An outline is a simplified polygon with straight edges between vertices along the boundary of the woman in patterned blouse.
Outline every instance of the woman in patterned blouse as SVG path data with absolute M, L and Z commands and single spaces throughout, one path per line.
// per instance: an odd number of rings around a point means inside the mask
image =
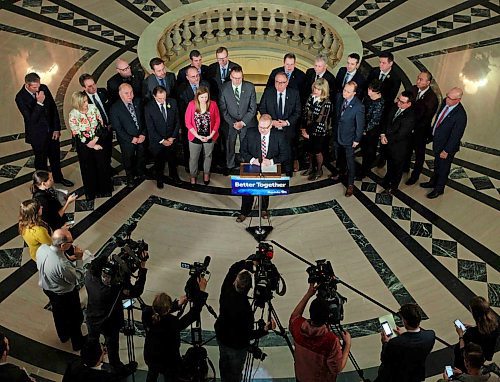
M 107 164 L 106 154 L 104 153 L 103 148 L 99 143 L 101 139 L 104 139 L 105 130 L 101 116 L 96 106 L 88 103 L 88 99 L 85 92 L 78 91 L 72 94 L 72 104 L 73 108 L 70 112 L 69 117 L 69 125 L 76 142 L 76 147 L 79 160 L 83 184 L 87 200 L 92 200 L 96 197 L 108 195 L 112 192 L 112 181 Z
M 203 170 L 204 172 L 203 179 L 206 186 L 210 181 L 210 170 L 212 159 L 212 155 L 214 144 L 218 136 L 218 132 L 220 125 L 220 114 L 216 102 L 211 102 L 208 87 L 201 86 L 197 90 L 195 97 L 188 105 L 185 115 L 185 125 L 188 130 L 189 150 L 190 154 L 189 163 L 190 176 L 191 184 L 196 184 L 198 172 L 198 162 L 202 149 L 204 152 Z
M 329 99 L 329 86 L 326 80 L 320 78 L 313 83 L 312 88 L 312 93 L 309 97 L 305 105 L 303 113 L 303 121 L 304 125 L 301 131 L 302 136 L 305 140 L 306 144 L 306 150 L 310 164 L 308 169 L 301 173 L 303 175 L 308 176 L 308 180 L 315 180 L 320 178 L 323 174 L 322 166 L 323 164 L 323 152 L 329 129 L 330 112 L 332 107 L 331 101 Z
M 381 89 L 382 81 L 375 79 L 368 85 L 368 97 L 366 97 L 364 102 L 365 106 L 365 120 L 366 124 L 361 143 L 362 151 L 363 154 L 362 161 L 361 179 L 370 173 L 376 158 L 376 152 L 381 130 L 381 126 L 384 109 L 384 100 L 381 94 Z

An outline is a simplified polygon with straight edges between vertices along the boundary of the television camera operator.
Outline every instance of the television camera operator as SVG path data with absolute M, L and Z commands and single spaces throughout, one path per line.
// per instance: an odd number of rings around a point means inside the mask
M 317 292 L 318 284 L 310 283 L 307 291 L 292 313 L 289 322 L 289 328 L 295 343 L 295 374 L 298 382 L 324 382 L 335 381 L 338 375 L 344 368 L 347 362 L 351 345 L 351 336 L 347 331 L 343 331 L 342 335 L 344 343 L 343 349 L 338 338 L 329 325 L 330 311 L 328 303 L 325 299 L 318 297 L 312 301 L 309 309 L 310 319 L 306 319 L 302 316 L 308 302 Z
M 200 313 L 207 300 L 208 294 L 205 292 L 207 281 L 202 275 L 196 278 L 197 282 L 196 287 L 192 291 L 187 293 L 192 304 L 189 312 L 181 316 L 176 316 L 172 313 L 183 309 L 182 307 L 189 301 L 186 295 L 181 297 L 177 300 L 172 301 L 172 299 L 167 293 L 161 293 L 156 296 L 151 307 L 147 307 L 143 310 L 142 321 L 146 330 L 146 335 L 144 349 L 144 357 L 145 361 L 148 366 L 148 372 L 146 382 L 156 382 L 159 374 L 163 374 L 165 381 L 172 382 L 178 382 L 181 369 L 182 359 L 180 355 L 180 331 L 186 328 L 195 321 L 199 319 Z
M 87 324 L 90 340 L 99 340 L 101 333 L 104 337 L 108 353 L 109 362 L 116 374 L 127 375 L 135 371 L 138 364 L 134 361 L 126 365 L 121 362 L 119 354 L 119 333 L 124 324 L 124 315 L 122 300 L 127 299 L 138 298 L 143 292 L 147 275 L 146 262 L 149 257 L 148 252 L 148 245 L 142 241 L 137 242 L 130 239 L 130 232 L 128 232 L 126 242 L 121 249 L 120 253 L 107 256 L 101 256 L 95 259 L 85 277 L 85 284 L 88 294 L 87 317 Z M 132 278 L 136 278 L 135 283 L 132 283 Z M 137 272 L 137 276 L 133 275 Z
M 240 382 L 247 353 L 251 340 L 267 335 L 269 330 L 275 329 L 276 323 L 272 320 L 263 325 L 259 325 L 258 329 L 254 329 L 254 313 L 248 297 L 248 293 L 252 287 L 252 276 L 250 272 L 260 261 L 253 256 L 246 260 L 238 261 L 230 267 L 221 287 L 219 316 L 215 323 L 215 330 L 220 352 L 219 365 L 221 382 Z

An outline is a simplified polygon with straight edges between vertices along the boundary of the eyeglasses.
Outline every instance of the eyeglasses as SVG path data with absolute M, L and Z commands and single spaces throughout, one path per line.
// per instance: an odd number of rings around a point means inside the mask
M 408 101 L 404 101 L 399 98 L 398 97 L 397 102 L 400 103 L 405 104 L 410 102 Z
M 223 60 L 227 59 L 228 56 L 224 56 L 226 57 L 217 57 L 217 61 L 223 61 Z
M 117 70 L 121 71 L 125 71 L 130 69 L 130 66 L 128 66 L 124 68 L 117 68 Z
M 259 128 L 265 130 L 267 130 L 271 128 L 272 127 L 272 123 L 271 125 L 264 127 L 259 125 Z
M 462 99 L 460 98 L 452 98 L 447 95 L 446 94 L 446 98 L 450 100 L 451 101 L 456 101 Z

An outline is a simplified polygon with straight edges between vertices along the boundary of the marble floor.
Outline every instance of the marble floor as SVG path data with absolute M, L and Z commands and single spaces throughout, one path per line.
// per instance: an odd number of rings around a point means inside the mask
M 369 379 L 374 376 L 379 362 L 378 318 L 395 310 L 403 303 L 416 301 L 426 314 L 422 327 L 435 329 L 438 339 L 428 362 L 427 378 L 434 381 L 450 361 L 450 347 L 457 339 L 452 323 L 457 317 L 468 323 L 472 319 L 466 308 L 472 295 L 485 295 L 500 314 L 500 225 L 500 134 L 495 109 L 500 103 L 499 1 L 363 0 L 308 0 L 315 7 L 342 17 L 355 29 L 364 45 L 365 70 L 376 63 L 379 49 L 391 49 L 405 76 L 403 85 L 413 84 L 420 69 L 427 68 L 435 76 L 434 88 L 442 95 L 452 86 L 464 87 L 463 103 L 468 115 L 468 124 L 443 197 L 428 201 L 422 188 L 403 185 L 393 197 L 382 194 L 378 183 L 385 170 L 376 170 L 356 186 L 353 198 L 344 198 L 344 186 L 325 178 L 312 183 L 299 176 L 292 177 L 289 196 L 271 198 L 272 233 L 269 238 L 275 245 L 274 262 L 287 283 L 287 294 L 272 301 L 285 327 L 290 313 L 307 288 L 306 266 L 317 259 L 329 259 L 341 281 L 337 289 L 346 297 L 344 326 L 353 334 L 352 354 Z M 0 105 L 3 120 L 0 138 L 0 329 L 11 339 L 11 358 L 41 381 L 61 381 L 66 363 L 76 357 L 69 345 L 58 342 L 45 295 L 38 289 L 36 269 L 16 229 L 18 203 L 30 197 L 29 186 L 33 165 L 32 151 L 25 141 L 22 120 L 13 101 L 27 71 L 37 71 L 54 95 L 63 117 L 67 120 L 71 93 L 79 88 L 78 76 L 85 72 L 93 73 L 101 87 L 114 73 L 114 61 L 118 56 L 134 63 L 138 38 L 150 21 L 175 8 L 188 4 L 190 0 L 118 0 L 114 1 L 12 0 L 0 2 L 0 52 L 7 64 Z M 245 231 L 247 225 L 234 222 L 241 200 L 230 195 L 228 178 L 214 173 L 211 185 L 191 187 L 182 169 L 183 184 L 157 189 L 154 183 L 146 180 L 133 189 L 124 188 L 122 171 L 114 178 L 115 188 L 112 197 L 76 201 L 70 212 L 76 222 L 74 230 L 77 244 L 95 253 L 114 249 L 113 240 L 132 221 L 139 223 L 133 235 L 150 243 L 149 272 L 143 299 L 150 304 L 156 293 L 165 291 L 174 296 L 182 294 L 187 272 L 180 268 L 180 262 L 201 261 L 210 254 L 209 304 L 218 310 L 218 295 L 224 274 L 233 262 L 246 257 L 255 250 L 256 241 Z M 274 334 L 260 342 L 269 358 L 257 365 L 255 380 L 293 381 L 293 360 L 284 340 Z M 60 141 L 64 176 L 82 186 L 76 154 L 71 148 L 70 134 L 65 130 Z M 139 326 L 135 346 L 139 369 L 136 380 L 144 380 L 143 339 Z M 214 318 L 203 310 L 202 318 L 207 340 L 213 332 Z M 359 380 L 350 361 L 339 381 Z M 206 347 L 213 364 L 218 365 L 218 350 L 213 339 Z M 432 156 L 428 154 L 422 180 L 433 174 Z M 121 170 L 119 146 L 115 146 L 112 165 Z M 98 32 L 102 27 L 113 31 L 116 40 Z M 126 341 L 121 339 L 122 360 L 126 360 Z

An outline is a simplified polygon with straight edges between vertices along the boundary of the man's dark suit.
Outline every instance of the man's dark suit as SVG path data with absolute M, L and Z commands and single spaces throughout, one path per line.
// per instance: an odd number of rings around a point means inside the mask
M 394 104 L 396 96 L 398 95 L 401 84 L 401 78 L 393 67 L 382 82 L 381 91 L 382 97 L 384 98 L 387 111 L 391 111 L 390 110 Z M 374 79 L 379 79 L 380 75 L 380 68 L 375 68 L 371 70 L 367 79 L 367 85 Z
M 144 79 L 142 87 L 142 95 L 145 100 L 153 100 L 153 90 L 158 86 L 162 86 L 160 82 L 153 73 Z M 169 98 L 175 98 L 175 89 L 176 79 L 174 73 L 168 72 L 163 80 L 164 80 L 165 86 L 166 91 Z
M 397 190 L 401 180 L 404 168 L 404 164 L 410 147 L 411 139 L 411 135 L 415 125 L 415 117 L 414 112 L 411 107 L 404 110 L 395 118 L 398 107 L 394 106 L 389 115 L 387 120 L 387 124 L 383 127 L 382 132 L 386 137 L 388 141 L 386 145 L 387 173 L 383 180 L 382 185 L 386 188 L 393 190 Z
M 458 103 L 453 110 L 452 109 L 435 130 L 433 136 L 434 168 L 434 173 L 430 182 L 434 184 L 434 189 L 439 192 L 443 192 L 450 170 L 453 159 L 455 155 L 459 150 L 460 146 L 460 141 L 464 133 L 467 123 L 467 114 L 462 104 Z M 436 116 L 437 121 L 445 105 L 443 101 Z M 446 159 L 441 159 L 440 154 L 443 150 L 448 154 Z
M 312 92 L 312 86 L 316 79 L 316 73 L 314 68 L 308 68 L 305 74 L 304 88 L 302 94 L 306 94 L 306 98 L 301 98 L 302 104 L 304 104 L 308 97 Z M 320 77 L 324 79 L 329 83 L 329 96 L 331 101 L 335 100 L 334 96 L 336 91 L 336 79 L 334 75 L 330 71 L 326 70 L 324 74 Z M 290 86 L 288 84 L 288 89 Z
M 360 99 L 363 99 L 366 91 L 366 80 L 362 73 L 357 69 L 355 73 L 349 81 L 353 81 L 356 82 L 357 86 L 356 96 Z M 341 94 L 343 89 L 346 75 L 347 73 L 347 68 L 344 66 L 339 69 L 336 78 L 336 83 L 335 87 L 337 92 Z
M 266 158 L 274 161 L 275 165 L 289 161 L 289 149 L 283 132 L 273 127 L 270 130 L 269 140 L 267 149 Z M 249 130 L 242 142 L 240 151 L 243 162 L 248 163 L 250 162 L 252 158 L 262 158 L 262 145 L 261 147 L 262 137 L 257 127 Z M 247 216 L 250 214 L 254 200 L 254 196 L 242 196 L 241 214 Z M 262 210 L 267 211 L 269 203 L 269 196 L 262 196 Z
M 177 85 L 175 86 L 179 86 L 183 84 L 187 84 L 189 82 L 186 77 L 187 74 L 187 70 L 193 65 L 187 65 L 179 70 L 177 77 Z M 201 68 L 200 79 L 201 80 L 205 80 L 209 78 L 209 67 L 206 65 L 202 64 Z
M 140 97 L 142 90 L 142 84 L 144 76 L 142 72 L 132 71 L 132 76 L 127 78 L 122 77 L 118 72 L 110 78 L 107 82 L 107 88 L 109 101 L 112 106 L 116 101 L 120 99 L 119 94 L 119 86 L 124 83 L 131 84 L 135 97 Z
M 110 118 L 112 127 L 116 134 L 121 149 L 123 164 L 128 180 L 131 181 L 134 176 L 143 176 L 145 169 L 144 153 L 145 149 L 145 142 L 138 144 L 132 144 L 133 138 L 142 135 L 146 136 L 146 129 L 143 118 L 143 113 L 140 98 L 134 98 L 133 103 L 139 128 L 135 124 L 133 119 L 125 103 L 120 99 L 113 104 L 110 110 Z
M 428 355 L 431 351 L 435 342 L 435 333 L 431 330 L 424 330 L 420 329 L 420 332 L 405 332 L 401 335 L 391 339 L 383 345 L 381 355 L 381 364 L 376 382 L 417 382 L 424 381 L 425 377 L 425 361 Z
M 239 66 L 236 62 L 228 61 L 227 69 L 226 71 L 226 75 L 224 79 L 221 78 L 221 74 L 220 65 L 216 62 L 209 65 L 207 73 L 207 78 L 203 78 L 209 81 L 211 85 L 211 90 L 214 101 L 220 99 L 221 94 L 223 85 L 228 82 L 231 82 L 230 77 L 230 73 L 233 67 L 237 65 Z
M 149 137 L 149 148 L 155 158 L 155 168 L 157 180 L 162 182 L 165 165 L 165 161 L 168 161 L 169 171 L 169 176 L 174 179 L 178 178 L 175 156 L 175 143 L 167 147 L 160 143 L 161 140 L 165 140 L 169 138 L 178 138 L 180 126 L 178 109 L 176 101 L 171 98 L 167 98 L 165 105 L 165 110 L 167 114 L 167 119 L 165 120 L 157 103 L 154 99 L 146 104 L 144 112 L 146 125 Z
M 291 74 L 288 82 L 287 89 L 295 89 L 301 93 L 301 98 L 304 91 L 304 83 L 306 79 L 305 73 L 301 69 L 295 68 Z M 266 88 L 271 88 L 275 86 L 275 76 L 280 72 L 286 72 L 283 66 L 273 69 L 269 76 L 266 86 Z M 305 97 L 306 99 L 310 93 L 310 88 Z
M 227 131 L 223 131 L 226 138 L 226 165 L 228 169 L 235 167 L 235 150 L 236 138 L 239 133 L 240 136 L 240 142 L 243 141 L 248 130 L 257 126 L 257 121 L 256 116 L 257 110 L 255 86 L 250 82 L 246 81 L 242 81 L 240 99 L 239 103 L 237 103 L 231 81 L 225 83 L 222 89 L 219 103 L 220 107 L 220 111 L 226 124 Z M 238 121 L 242 121 L 246 125 L 240 131 L 236 130 L 232 125 Z
M 297 135 L 299 119 L 301 115 L 301 105 L 299 92 L 296 89 L 286 88 L 286 94 L 283 101 L 284 103 L 283 112 L 281 113 L 278 107 L 278 93 L 273 83 L 273 87 L 267 88 L 262 96 L 258 111 L 262 114 L 270 114 L 273 120 L 283 120 L 288 121 L 290 125 L 283 127 L 285 138 L 289 145 L 290 155 L 290 160 L 285 162 L 284 163 L 284 169 L 286 173 L 290 175 L 292 172 L 292 161 L 297 158 L 296 148 L 294 143 Z
M 334 125 L 334 132 L 340 153 L 337 166 L 344 172 L 346 163 L 348 176 L 347 181 L 347 186 L 354 185 L 355 170 L 354 149 L 352 146 L 354 142 L 360 143 L 365 125 L 365 113 L 363 103 L 356 97 L 352 98 L 344 112 L 342 111 L 345 100 L 341 95 L 337 98 L 336 113 L 336 122 Z
M 411 146 L 406 159 L 405 169 L 409 169 L 413 150 L 415 150 L 415 165 L 411 177 L 411 178 L 417 181 L 422 171 L 425 158 L 425 149 L 428 138 L 432 137 L 432 119 L 436 112 L 438 105 L 438 98 L 430 86 L 423 95 L 417 101 L 418 88 L 414 85 L 411 89 L 414 99 L 416 100 L 413 107 L 415 115 L 415 125 L 412 137 Z
M 36 170 L 48 170 L 47 159 L 49 160 L 52 174 L 55 182 L 63 180 L 60 163 L 60 140 L 52 140 L 53 131 L 60 131 L 60 120 L 56 104 L 50 91 L 46 85 L 40 84 L 39 91 L 44 91 L 45 99 L 42 105 L 38 104 L 32 93 L 28 92 L 24 85 L 16 95 L 15 100 L 17 106 L 23 117 L 25 129 L 25 142 L 31 144 L 35 158 L 34 165 Z
M 105 126 L 108 130 L 108 133 L 104 139 L 99 141 L 105 151 L 107 160 L 109 160 L 109 165 L 111 170 L 111 162 L 112 146 L 113 136 L 110 124 L 110 109 L 111 105 L 109 101 L 107 89 L 103 88 L 97 88 L 96 92 L 98 97 L 102 104 L 103 110 L 101 110 L 101 106 L 97 103 L 96 106 L 100 113 L 103 120 Z M 89 104 L 94 104 L 93 95 L 87 94 L 89 100 Z

